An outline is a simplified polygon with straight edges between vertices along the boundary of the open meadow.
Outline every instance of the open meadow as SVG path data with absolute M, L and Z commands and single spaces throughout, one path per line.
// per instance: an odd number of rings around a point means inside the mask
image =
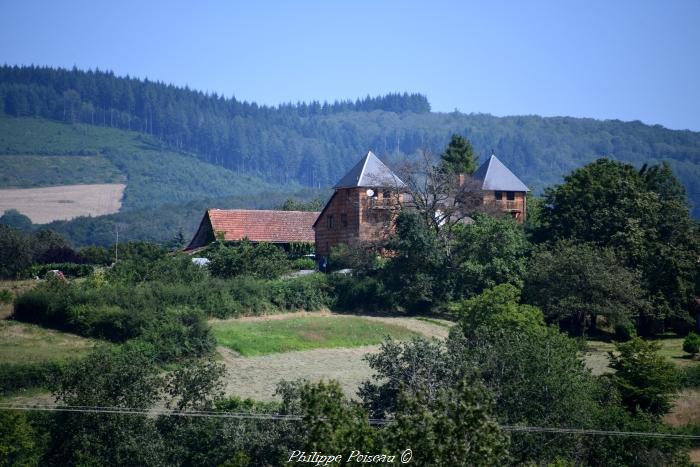
M 427 322 L 416 318 L 336 315 L 328 313 L 312 313 L 302 312 L 258 317 L 211 321 L 218 344 L 217 351 L 226 367 L 227 373 L 225 378 L 227 394 L 264 401 L 274 400 L 276 386 L 280 381 L 304 378 L 313 381 L 337 379 L 347 397 L 354 397 L 361 383 L 371 377 L 372 371 L 364 358 L 367 354 L 379 351 L 379 344 L 388 336 L 397 340 L 404 340 L 419 336 L 431 338 L 446 338 L 449 329 L 444 321 Z

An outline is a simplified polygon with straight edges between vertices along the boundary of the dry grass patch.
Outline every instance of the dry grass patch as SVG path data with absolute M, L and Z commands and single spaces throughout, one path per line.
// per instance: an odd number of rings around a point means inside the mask
M 682 427 L 690 425 L 700 425 L 700 390 L 696 389 L 684 389 L 679 394 L 674 402 L 673 410 L 664 417 L 664 421 L 671 426 L 676 427 Z
M 35 325 L 6 320 L 0 322 L 0 364 L 5 363 L 15 364 L 34 363 L 69 359 L 84 355 L 92 349 L 96 341 L 71 334 L 43 328 Z
M 0 189 L 0 212 L 10 209 L 16 209 L 30 218 L 33 223 L 40 224 L 48 223 L 57 220 L 67 220 L 82 216 L 96 216 L 118 212 L 121 206 L 125 185 L 120 183 L 108 184 L 69 185 L 39 188 L 13 189 Z

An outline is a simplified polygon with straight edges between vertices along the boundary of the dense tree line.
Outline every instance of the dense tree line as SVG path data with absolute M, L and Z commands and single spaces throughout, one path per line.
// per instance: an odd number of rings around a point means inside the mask
M 695 216 L 700 215 L 700 134 L 688 131 L 673 131 L 639 122 L 602 121 L 566 117 L 544 118 L 535 116 L 497 117 L 482 114 L 432 113 L 425 97 L 417 94 L 393 94 L 351 102 L 290 104 L 268 107 L 146 80 L 115 76 L 111 72 L 4 66 L 0 71 L 0 112 L 13 116 L 40 116 L 70 123 L 78 122 L 137 131 L 148 134 L 170 148 L 190 151 L 203 160 L 235 171 L 257 174 L 276 182 L 296 181 L 308 186 L 332 186 L 369 148 L 392 163 L 410 156 L 420 149 L 441 150 L 455 132 L 469 137 L 476 155 L 482 158 L 495 151 L 504 162 L 536 191 L 560 181 L 563 174 L 602 156 L 633 163 L 669 161 L 685 186 L 695 207 Z

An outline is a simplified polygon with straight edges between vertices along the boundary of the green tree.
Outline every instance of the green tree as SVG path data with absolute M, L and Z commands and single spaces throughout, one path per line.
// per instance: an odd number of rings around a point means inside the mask
M 11 411 L 4 409 L 0 411 L 0 467 L 29 467 L 38 465 L 39 457 L 41 453 L 37 445 L 37 441 L 36 434 L 24 414 L 18 411 Z
M 118 414 L 74 413 L 57 413 L 50 423 L 50 441 L 46 457 L 49 464 L 58 465 L 165 465 L 163 440 L 157 432 L 154 420 L 143 415 L 129 414 Z M 53 394 L 59 404 L 74 406 L 123 407 L 146 409 L 152 407 L 159 399 L 163 381 L 160 371 L 143 347 L 129 346 L 119 350 L 101 348 L 67 368 L 55 384 Z
M 569 242 L 558 242 L 552 246 L 542 245 L 535 248 L 526 277 L 524 291 L 526 301 L 541 308 L 548 321 L 558 323 L 578 336 L 589 330 L 595 330 L 598 316 L 603 317 L 612 325 L 625 325 L 647 312 L 649 305 L 645 299 L 646 292 L 640 287 L 641 275 L 636 271 L 624 268 L 611 248 L 601 248 L 589 243 L 577 244 Z
M 372 452 L 373 448 L 377 443 L 377 434 L 370 425 L 367 413 L 358 402 L 347 401 L 337 381 L 321 382 L 315 384 L 307 383 L 302 386 L 300 392 L 300 408 L 303 415 L 302 429 L 303 437 L 303 446 L 306 451 L 317 451 L 325 454 L 348 453 L 354 450 L 358 450 L 362 452 Z
M 208 268 L 214 276 L 226 278 L 242 275 L 247 275 L 264 279 L 273 279 L 286 272 L 291 268 L 287 256 L 282 249 L 269 243 L 254 244 L 246 239 L 233 246 L 220 246 L 209 253 L 210 262 Z
M 402 211 L 397 218 L 395 234 L 388 243 L 388 248 L 395 253 L 381 273 L 381 278 L 386 288 L 394 295 L 396 303 L 413 312 L 429 309 L 435 303 L 447 298 L 447 294 L 453 290 L 446 276 L 444 250 L 440 248 L 435 232 L 427 226 L 419 214 L 407 211 Z
M 291 198 L 287 198 L 279 207 L 280 210 L 287 211 L 320 211 L 323 209 L 324 205 L 323 201 L 319 198 L 315 198 L 311 200 L 307 201 L 301 201 L 297 199 Z
M 509 218 L 495 218 L 484 214 L 480 214 L 474 217 L 474 222 L 464 226 L 463 230 L 458 234 L 455 247 L 455 252 L 459 278 L 456 284 L 461 284 L 463 297 L 479 293 L 498 284 L 509 283 L 521 288 L 525 271 L 526 258 L 530 247 L 522 228 Z
M 0 215 L 0 224 L 4 225 L 26 232 L 30 232 L 33 227 L 33 223 L 29 217 L 21 213 L 15 209 L 10 209 L 5 211 L 1 217 Z
M 412 450 L 412 462 L 418 465 L 471 466 L 485 466 L 502 465 L 508 458 L 508 439 L 501 431 L 493 414 L 493 404 L 490 396 L 481 385 L 468 381 L 463 381 L 453 388 L 440 388 L 435 396 L 427 396 L 424 391 L 402 392 L 399 396 L 393 422 L 385 428 L 386 448 L 389 452 L 400 453 L 407 449 Z
M 18 274 L 27 269 L 32 264 L 34 256 L 33 245 L 32 239 L 29 235 L 8 226 L 0 225 L 0 277 L 5 278 L 16 278 Z
M 609 352 L 610 366 L 616 371 L 611 377 L 620 391 L 624 405 L 633 413 L 642 412 L 659 417 L 667 413 L 671 409 L 673 398 L 679 386 L 679 375 L 673 364 L 665 360 L 659 353 L 661 347 L 659 343 L 636 337 L 628 342 L 622 343 L 617 343 L 615 352 Z
M 700 336 L 694 332 L 690 332 L 684 340 L 683 345 L 683 350 L 688 353 L 693 357 L 700 352 Z
M 446 171 L 453 174 L 462 174 L 471 175 L 476 169 L 476 157 L 472 146 L 469 140 L 458 134 L 453 134 L 449 143 L 445 150 L 441 156 L 441 167 Z
M 563 184 L 546 190 L 539 238 L 549 240 L 567 239 L 593 243 L 599 246 L 616 248 L 626 267 L 641 270 L 643 282 L 657 314 L 640 317 L 639 326 L 641 333 L 653 332 L 671 320 L 684 322 L 686 327 L 690 319 L 688 314 L 697 273 L 695 262 L 700 252 L 700 238 L 697 228 L 690 219 L 684 191 L 667 165 L 655 166 L 638 171 L 632 165 L 605 159 L 600 159 L 567 175 Z
M 480 294 L 462 302 L 456 309 L 459 318 L 459 325 L 463 333 L 468 336 L 474 335 L 482 328 L 518 330 L 534 327 L 539 328 L 544 326 L 543 313 L 535 306 L 520 304 L 520 290 L 511 284 L 502 284 L 490 289 L 485 290 Z

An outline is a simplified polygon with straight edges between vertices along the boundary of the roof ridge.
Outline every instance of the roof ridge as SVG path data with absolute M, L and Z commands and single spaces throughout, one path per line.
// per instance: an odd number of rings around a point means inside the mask
M 357 183 L 360 184 L 364 175 L 364 173 L 366 169 L 367 163 L 370 159 L 370 155 L 374 156 L 374 155 L 371 150 L 369 151 L 368 151 L 364 159 L 364 162 L 358 178 Z

